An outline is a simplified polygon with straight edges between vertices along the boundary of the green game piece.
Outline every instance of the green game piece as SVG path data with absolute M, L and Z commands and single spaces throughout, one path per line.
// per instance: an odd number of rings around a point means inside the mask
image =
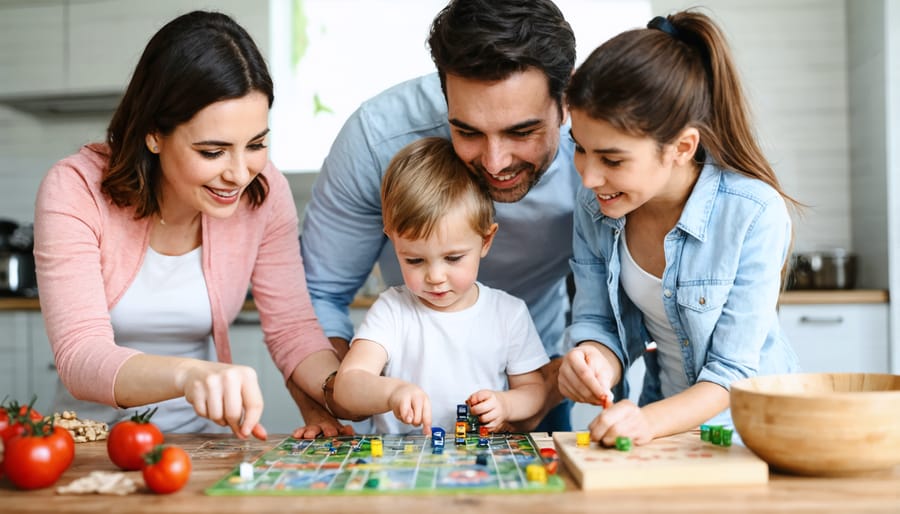
M 729 447 L 732 445 L 733 429 L 723 428 L 721 436 L 721 446 Z
M 367 489 L 377 489 L 379 485 L 379 479 L 377 478 L 370 478 L 365 482 L 364 487 Z
M 710 440 L 713 444 L 717 445 L 721 444 L 722 430 L 723 427 L 720 425 L 714 425 L 710 427 Z
M 703 441 L 710 441 L 710 426 L 705 424 L 701 425 L 700 426 L 700 439 Z
M 616 449 L 620 451 L 630 451 L 632 443 L 630 438 L 621 436 L 616 438 Z

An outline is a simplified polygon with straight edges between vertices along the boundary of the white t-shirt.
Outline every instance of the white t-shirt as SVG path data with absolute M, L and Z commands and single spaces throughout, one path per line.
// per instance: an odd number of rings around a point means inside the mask
M 456 420 L 456 406 L 465 402 L 469 395 L 481 389 L 508 390 L 507 375 L 517 375 L 537 370 L 549 360 L 524 302 L 506 293 L 478 283 L 479 295 L 475 305 L 461 311 L 440 312 L 425 306 L 404 286 L 395 286 L 383 292 L 368 312 L 354 338 L 371 340 L 383 346 L 389 357 L 382 373 L 386 376 L 402 379 L 420 386 L 429 396 L 432 408 L 432 426 L 440 426 L 451 434 Z M 390 412 L 373 416 L 375 433 L 393 434 L 418 433 L 423 429 L 402 423 Z
M 201 265 L 202 246 L 180 256 L 164 256 L 149 247 L 136 279 L 109 313 L 117 345 L 139 350 L 145 353 L 215 361 L 215 352 L 211 336 L 212 318 L 207 288 Z M 196 414 L 192 406 L 182 397 L 136 408 L 118 409 L 104 405 L 74 399 L 60 382 L 57 387 L 56 411 L 75 410 L 79 417 L 114 424 L 148 408 L 159 407 L 151 421 L 166 433 L 222 432 L 223 428 Z
M 621 284 L 626 294 L 643 314 L 644 323 L 650 335 L 657 344 L 657 356 L 660 369 L 660 384 L 663 397 L 669 397 L 690 387 L 685 370 L 681 346 L 670 322 L 666 314 L 662 298 L 662 280 L 645 271 L 634 261 L 623 236 L 620 244 Z

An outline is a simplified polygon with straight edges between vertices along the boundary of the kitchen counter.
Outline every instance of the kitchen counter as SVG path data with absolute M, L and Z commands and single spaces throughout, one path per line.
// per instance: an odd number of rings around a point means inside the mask
M 885 303 L 889 301 L 888 292 L 884 290 L 858 290 L 797 290 L 787 291 L 781 294 L 781 304 L 834 304 Z M 39 311 L 40 307 L 38 298 L 0 298 L 0 311 L 21 310 Z M 377 297 L 366 296 L 356 296 L 350 308 L 369 308 Z M 244 310 L 255 310 L 255 305 L 251 299 L 244 303 Z
M 361 512 L 399 514 L 476 513 L 503 512 L 523 514 L 613 511 L 623 513 L 640 513 L 664 511 L 726 513 L 751 512 L 802 512 L 829 513 L 866 512 L 900 512 L 900 465 L 892 470 L 864 477 L 844 478 L 806 478 L 771 473 L 769 484 L 757 486 L 686 488 L 653 488 L 652 483 L 639 490 L 585 492 L 577 488 L 563 468 L 561 472 L 567 488 L 563 493 L 543 494 L 371 495 L 363 496 L 207 496 L 202 492 L 241 462 L 242 453 L 199 448 L 205 441 L 229 439 L 224 435 L 194 435 L 166 435 L 166 443 L 180 445 L 191 454 L 193 465 L 191 479 L 184 489 L 172 495 L 154 495 L 143 488 L 139 472 L 127 472 L 128 476 L 140 484 L 138 492 L 125 496 L 87 495 L 56 495 L 55 489 L 95 470 L 116 471 L 106 454 L 105 442 L 77 443 L 75 461 L 54 487 L 29 492 L 15 490 L 7 480 L 0 480 L 0 510 L 6 514 L 21 513 L 158 513 L 163 512 L 208 513 L 317 512 L 338 513 Z M 275 445 L 284 436 L 273 436 L 269 442 L 252 441 L 251 446 L 256 454 Z

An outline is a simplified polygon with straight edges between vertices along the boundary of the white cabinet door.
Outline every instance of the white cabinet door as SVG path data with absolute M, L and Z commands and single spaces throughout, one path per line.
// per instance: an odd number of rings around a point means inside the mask
M 282 375 L 273 362 L 263 339 L 263 335 L 255 312 L 243 312 L 230 328 L 231 345 L 233 362 L 253 367 L 257 373 L 265 404 L 262 419 L 262 424 L 270 434 L 288 434 L 303 424 L 299 410 L 286 388 Z
M 63 1 L 53 2 L 21 2 L 0 6 L 0 95 L 32 94 L 42 92 L 57 92 L 64 88 L 65 78 L 64 43 L 65 34 Z
M 888 351 L 888 304 L 828 304 L 824 305 L 782 305 L 779 314 L 782 328 L 799 357 L 802 372 L 858 372 L 887 373 L 889 368 Z
M 54 403 L 58 378 L 55 362 L 47 335 L 42 316 L 40 312 L 30 312 L 27 314 L 28 320 L 30 371 L 29 389 L 39 398 L 37 404 L 39 411 L 50 414 Z
M 70 3 L 69 22 L 70 38 L 67 45 L 69 68 L 68 87 L 74 91 L 124 91 L 142 52 L 153 35 L 168 22 L 180 15 L 195 9 L 204 9 L 220 11 L 232 16 L 249 32 L 265 55 L 268 36 L 268 3 L 233 0 L 155 0 L 151 2 L 144 0 L 95 0 Z
M 27 313 L 23 311 L 0 312 L 0 365 L 0 400 L 14 400 L 26 405 L 31 400 L 32 392 L 29 387 L 28 379 L 29 346 L 27 326 Z

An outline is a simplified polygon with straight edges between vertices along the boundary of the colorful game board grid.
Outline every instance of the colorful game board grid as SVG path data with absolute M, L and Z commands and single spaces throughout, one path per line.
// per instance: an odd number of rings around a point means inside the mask
M 465 445 L 447 444 L 442 453 L 432 453 L 431 437 L 422 435 L 398 435 L 342 437 L 307 440 L 286 439 L 259 457 L 253 464 L 253 476 L 241 478 L 239 466 L 205 491 L 211 495 L 347 495 L 372 494 L 433 494 L 467 492 L 478 493 L 523 493 L 563 491 L 564 483 L 558 475 L 550 475 L 545 483 L 527 480 L 525 470 L 528 464 L 542 463 L 538 448 L 528 434 L 491 434 L 488 448 L 478 447 L 478 435 L 468 436 Z M 370 449 L 372 438 L 381 439 L 383 447 L 383 457 L 372 457 Z M 476 464 L 480 454 L 487 457 L 485 465 Z

